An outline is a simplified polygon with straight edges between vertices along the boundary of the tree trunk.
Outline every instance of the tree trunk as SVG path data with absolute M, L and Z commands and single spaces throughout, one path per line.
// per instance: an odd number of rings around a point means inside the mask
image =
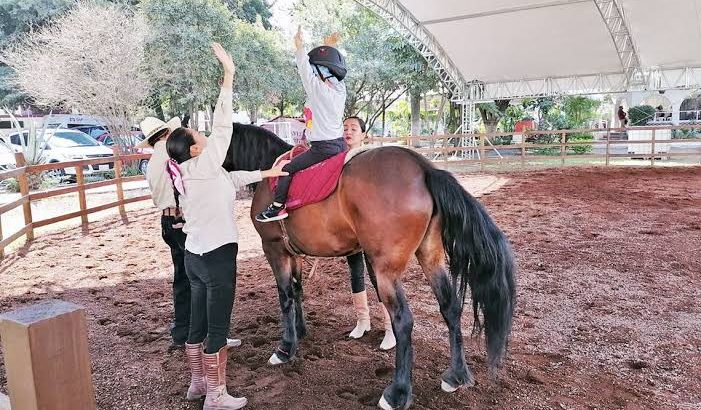
M 161 106 L 160 100 L 158 103 L 157 101 L 154 107 L 157 117 L 158 118 L 163 121 L 165 121 L 165 116 L 162 105 Z
M 249 110 L 249 115 L 251 123 L 251 124 L 255 124 L 257 122 L 258 118 L 258 108 L 257 106 L 255 107 L 250 107 Z
M 410 99 L 411 121 L 411 136 L 419 136 L 421 133 L 420 106 L 421 100 L 421 94 L 414 91 L 410 91 Z
M 383 137 L 385 136 L 386 128 L 386 120 L 385 116 L 386 112 L 386 106 L 384 102 L 383 103 L 382 112 L 381 117 L 382 115 L 382 132 L 381 136 Z

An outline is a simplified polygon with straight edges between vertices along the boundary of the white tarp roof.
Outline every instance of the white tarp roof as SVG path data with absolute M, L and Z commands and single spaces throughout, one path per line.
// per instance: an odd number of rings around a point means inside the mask
M 646 89 L 683 87 L 696 89 L 701 83 L 701 0 L 393 0 L 398 9 L 409 15 L 416 25 L 412 30 L 426 32 L 436 43 L 428 47 L 462 76 L 461 81 L 469 82 L 474 80 L 485 83 L 486 97 L 537 94 L 544 90 L 554 92 L 578 89 L 599 88 L 603 91 L 626 91 L 629 87 L 625 74 L 631 67 L 644 73 L 644 79 L 638 78 L 640 88 Z M 626 38 L 632 41 L 633 61 L 620 45 Z M 385 1 L 373 1 L 374 5 L 388 10 L 392 5 Z M 552 79 L 568 79 L 554 83 Z M 616 22 L 615 16 L 624 17 Z

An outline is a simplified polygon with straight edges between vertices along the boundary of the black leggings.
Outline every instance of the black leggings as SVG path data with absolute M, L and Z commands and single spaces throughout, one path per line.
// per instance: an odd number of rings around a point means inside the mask
M 161 216 L 162 238 L 169 245 L 174 268 L 173 287 L 174 320 L 171 329 L 171 335 L 174 344 L 179 345 L 184 344 L 188 336 L 190 321 L 190 310 L 191 306 L 190 283 L 187 276 L 184 262 L 186 234 L 183 233 L 182 228 L 175 228 L 172 226 L 178 222 L 174 216 Z
M 364 253 L 360 252 L 355 254 L 347 256 L 347 260 L 350 272 L 352 293 L 357 293 L 361 292 L 365 290 L 365 281 L 364 275 L 365 271 L 363 254 Z
M 226 343 L 226 336 L 228 336 L 236 284 L 236 260 L 238 248 L 237 243 L 230 243 L 202 255 L 194 254 L 186 250 L 185 257 L 185 267 L 191 286 L 191 317 L 188 343 L 195 344 L 203 342 L 206 336 L 207 340 L 205 352 L 209 354 L 218 352 Z
M 343 138 L 332 140 L 311 142 L 311 148 L 298 156 L 292 159 L 293 160 L 281 169 L 290 175 L 279 177 L 274 201 L 283 204 L 286 202 L 289 188 L 293 174 L 325 160 L 346 150 L 346 144 Z

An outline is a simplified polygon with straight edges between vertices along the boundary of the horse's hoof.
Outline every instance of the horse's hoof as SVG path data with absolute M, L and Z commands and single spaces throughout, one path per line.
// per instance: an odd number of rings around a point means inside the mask
M 384 410 L 394 410 L 394 408 L 388 403 L 383 395 L 380 400 L 378 404 L 378 407 Z
M 277 354 L 278 353 L 273 353 L 269 359 L 268 362 L 270 365 L 279 365 L 285 363 L 285 362 L 280 359 Z
M 455 387 L 451 385 L 443 380 L 441 380 L 441 388 L 444 392 L 451 393 L 452 393 L 458 390 L 460 386 Z

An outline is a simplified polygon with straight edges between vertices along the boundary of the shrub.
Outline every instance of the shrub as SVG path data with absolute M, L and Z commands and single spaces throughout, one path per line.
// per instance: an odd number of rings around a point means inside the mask
M 654 107 L 647 105 L 642 105 L 638 106 L 630 107 L 628 114 L 631 126 L 642 126 L 646 125 L 649 120 L 653 118 L 656 111 Z
M 588 144 L 580 144 L 582 145 L 567 146 L 567 152 L 579 155 L 589 153 L 593 151 L 593 146 Z M 591 141 L 594 139 L 593 135 L 588 133 L 581 133 L 577 134 L 572 134 L 567 137 L 567 142 Z

